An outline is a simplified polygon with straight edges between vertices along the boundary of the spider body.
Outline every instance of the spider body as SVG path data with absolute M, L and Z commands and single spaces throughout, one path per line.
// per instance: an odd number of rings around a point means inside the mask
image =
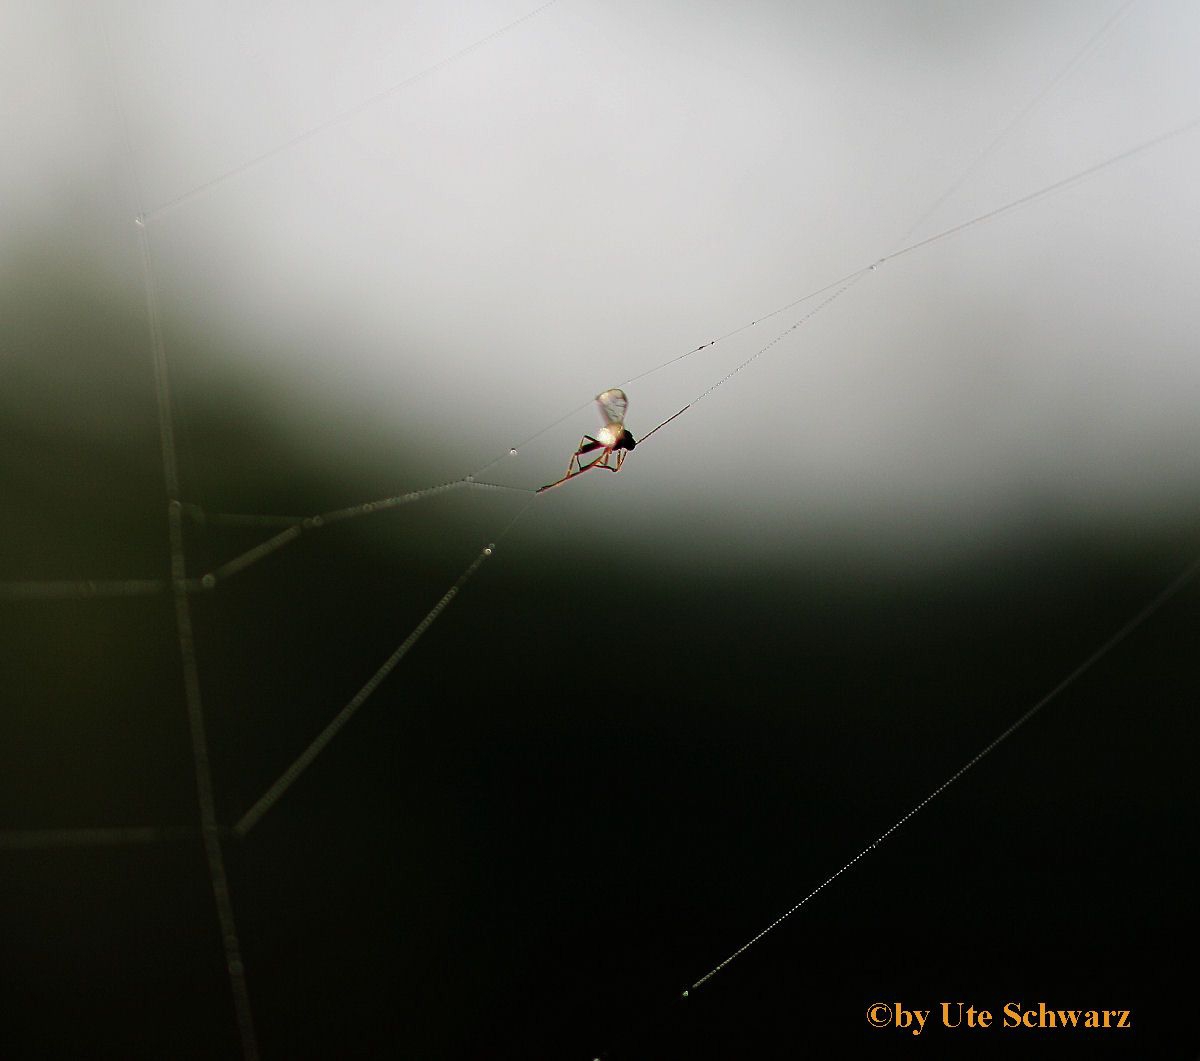
M 624 417 L 628 402 L 624 392 L 614 388 L 603 392 L 595 398 L 605 425 L 593 436 L 585 434 L 569 461 L 566 473 L 560 480 L 541 487 L 539 493 L 564 483 L 586 471 L 600 468 L 615 472 L 619 471 L 623 464 L 626 452 L 633 450 L 637 444 L 636 440 L 624 425 Z M 598 455 L 585 462 L 582 458 L 599 450 Z

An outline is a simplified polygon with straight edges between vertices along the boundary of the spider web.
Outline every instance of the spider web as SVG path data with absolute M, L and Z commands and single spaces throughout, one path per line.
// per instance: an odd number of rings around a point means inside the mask
M 257 1058 L 258 1046 L 222 849 L 228 835 L 242 840 L 283 796 L 437 620 L 530 509 L 536 490 L 488 481 L 480 476 L 591 405 L 591 398 L 558 417 L 470 473 L 442 483 L 307 516 L 211 512 L 181 496 L 167 353 L 163 338 L 150 231 L 156 218 L 189 202 L 273 156 L 283 152 L 533 18 L 556 1 L 552 1 L 345 112 L 146 212 L 140 211 L 137 219 L 161 429 L 163 473 L 168 495 L 169 578 L 155 579 L 44 580 L 0 583 L 0 597 L 13 601 L 169 595 L 173 606 L 188 715 L 202 839 L 221 932 L 244 1058 Z M 514 492 L 529 495 L 524 504 L 472 560 L 400 645 L 229 831 L 218 822 L 199 682 L 190 598 L 209 592 L 300 539 L 334 524 L 387 511 L 457 490 Z M 645 435 L 643 442 L 738 375 L 883 265 L 1052 194 L 1197 129 L 1199 117 L 1034 191 L 912 243 L 907 240 L 969 177 L 1018 124 L 1026 120 L 1128 11 L 1132 0 L 1123 4 L 916 223 L 890 252 L 735 329 L 623 380 L 622 387 L 665 369 L 823 295 L 824 299 Z M 1200 560 L 1188 567 L 1051 690 L 924 799 L 810 893 L 691 984 L 691 992 L 702 986 L 864 857 L 1038 713 L 1061 692 L 1140 627 L 1200 572 Z M 153 844 L 194 836 L 192 829 L 116 826 L 106 828 L 21 830 L 0 834 L 0 850 L 29 850 L 57 847 Z M 276 532 L 196 578 L 189 576 L 184 534 L 185 520 L 195 525 L 271 529 Z

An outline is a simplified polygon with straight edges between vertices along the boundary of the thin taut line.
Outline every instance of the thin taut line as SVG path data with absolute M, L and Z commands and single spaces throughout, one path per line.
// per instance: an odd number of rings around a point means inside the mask
M 203 576 L 196 585 L 189 583 L 191 589 L 209 590 L 294 541 L 302 534 L 340 521 L 396 508 L 461 486 L 533 494 L 531 489 L 475 480 L 471 475 L 433 486 L 308 517 L 237 515 L 207 515 L 198 506 L 186 504 L 182 507 L 200 522 L 229 523 L 236 525 L 275 525 L 281 522 L 287 525 L 284 530 L 236 556 Z M 0 598 L 4 592 L 4 584 L 0 584 Z
M 484 547 L 475 559 L 462 573 L 457 580 L 397 648 L 278 778 L 243 815 L 233 828 L 233 835 L 241 840 L 278 801 L 353 717 L 359 709 L 408 653 L 421 637 L 455 598 L 466 583 L 494 552 L 493 543 Z
M 72 580 L 19 581 L 0 583 L 0 600 L 52 600 L 145 596 L 161 594 L 168 585 L 164 579 L 142 579 L 102 580 L 78 579 Z
M 531 491 L 529 499 L 509 521 L 493 542 L 486 545 L 450 588 L 392 654 L 279 777 L 243 815 L 233 828 L 233 835 L 242 840 L 278 801 L 341 730 L 433 624 L 487 559 L 493 555 L 497 546 L 512 530 L 536 500 L 537 494 Z
M 989 143 L 962 172 L 956 180 L 926 210 L 906 231 L 899 241 L 899 245 L 905 245 L 917 230 L 945 204 L 969 179 L 989 156 L 1027 119 L 1043 104 L 1057 86 L 1063 82 L 1099 43 L 1124 17 L 1136 0 L 1126 0 L 1083 45 L 1068 62 L 1039 92 Z
M 146 215 L 146 220 L 151 220 L 208 192 L 270 159 L 306 141 L 362 112 L 380 101 L 473 52 L 536 16 L 558 1 L 548 0 L 545 3 L 452 54 L 358 103 L 224 172 L 159 205 Z
M 839 869 L 782 914 L 692 984 L 682 994 L 685 998 L 720 972 L 891 836 L 896 831 L 958 780 L 1063 692 L 1158 611 L 1200 572 L 1200 558 L 1191 564 L 1147 604 L 1098 647 L 1048 692 L 948 778 Z
M 170 391 L 147 233 L 143 225 L 138 230 L 153 350 L 155 382 L 161 435 L 164 481 L 167 487 L 171 585 L 182 670 L 203 845 L 222 938 L 226 968 L 232 992 L 244 1061 L 258 1061 L 259 1053 L 241 951 L 220 838 L 190 608 L 182 521 L 183 509 L 178 497 L 179 478 L 170 405 Z
M 0 831 L 0 851 L 22 851 L 146 845 L 192 838 L 196 834 L 192 828 L 144 826 L 119 826 L 49 829 L 24 829 Z
M 179 475 L 167 364 L 149 240 L 144 218 L 142 193 L 134 161 L 128 121 L 119 89 L 107 29 L 101 18 L 101 35 L 108 61 L 112 91 L 121 126 L 130 181 L 138 212 L 136 226 L 151 345 L 164 481 L 168 502 L 167 514 L 170 557 L 170 582 L 178 639 L 203 846 L 219 924 L 244 1061 L 258 1061 L 259 1051 L 221 843 L 196 658 L 183 535 L 183 505 L 179 499 Z

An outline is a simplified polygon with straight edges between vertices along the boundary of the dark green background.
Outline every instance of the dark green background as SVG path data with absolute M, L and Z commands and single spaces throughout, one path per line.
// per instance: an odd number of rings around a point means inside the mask
M 691 531 L 637 543 L 638 514 L 622 510 L 622 485 L 651 454 L 634 453 L 623 477 L 582 482 L 538 501 L 435 627 L 247 841 L 226 843 L 232 888 L 264 1058 L 767 1058 L 877 1056 L 910 1049 L 922 1056 L 1193 1056 L 1194 907 L 1197 590 L 1187 590 L 971 773 L 684 1004 L 678 992 L 799 899 L 946 778 L 1093 650 L 1193 558 L 1194 524 L 1121 515 L 1069 525 L 1036 519 L 1008 540 L 939 566 L 797 536 L 794 550 L 749 551 L 739 542 L 703 563 L 674 563 Z M 200 669 L 221 819 L 231 824 L 356 690 L 524 501 L 520 495 L 462 491 L 311 534 L 194 603 Z M 4 287 L 3 578 L 163 577 L 167 571 L 166 526 L 148 337 L 137 293 L 99 286 L 67 258 L 30 244 Z M 232 1058 L 238 1047 L 216 920 L 198 839 L 152 847 L 0 853 L 4 1057 Z M 7 829 L 129 825 L 195 826 L 197 814 L 170 600 L 162 598 L 3 603 L 0 806 Z M 311 513 L 429 483 L 438 440 L 341 419 L 285 380 L 246 382 L 227 361 L 190 356 L 175 321 L 174 384 L 185 498 L 215 510 Z M 1006 1000 L 1134 1010 L 1133 1033 L 927 1032 L 921 1040 L 865 1026 L 865 1006 L 883 999 L 928 1008 L 945 998 L 998 1009 Z M 328 437 L 330 475 L 297 456 L 272 417 L 281 400 Z M 270 532 L 190 530 L 190 574 L 200 575 Z M 611 524 L 584 521 L 575 494 L 607 490 Z M 736 523 L 717 496 L 696 518 Z

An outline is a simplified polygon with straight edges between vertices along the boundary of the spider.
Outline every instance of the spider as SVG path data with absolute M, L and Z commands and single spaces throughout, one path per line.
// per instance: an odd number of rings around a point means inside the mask
M 603 468 L 615 473 L 621 469 L 627 451 L 632 451 L 638 443 L 623 424 L 628 402 L 627 397 L 622 390 L 614 388 L 605 391 L 596 397 L 596 402 L 605 425 L 594 436 L 585 434 L 581 439 L 578 448 L 571 456 L 566 473 L 562 478 L 540 488 L 538 493 L 560 485 L 589 470 Z M 585 464 L 580 458 L 601 449 L 601 454 Z

